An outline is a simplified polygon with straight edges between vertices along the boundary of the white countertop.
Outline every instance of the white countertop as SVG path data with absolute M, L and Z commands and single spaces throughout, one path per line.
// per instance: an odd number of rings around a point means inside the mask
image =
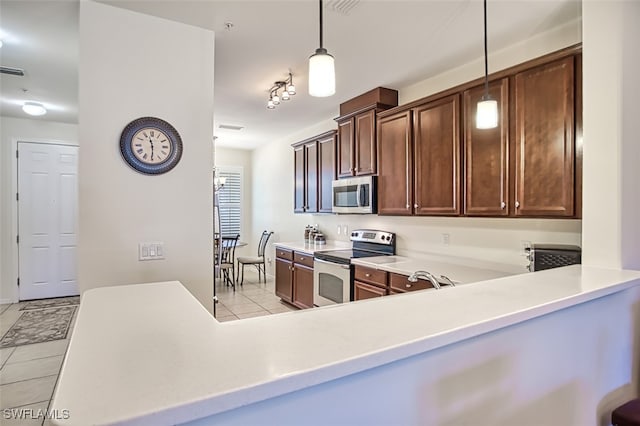
M 377 257 L 372 257 L 352 259 L 353 264 L 360 265 L 403 275 L 410 275 L 419 270 L 427 271 L 438 277 L 444 275 L 456 283 L 464 284 L 469 283 L 494 279 L 509 276 L 515 274 L 509 272 L 464 265 L 465 264 L 452 263 L 458 259 L 452 257 L 450 262 L 446 262 L 426 257 L 424 258 L 417 258 L 401 256 L 379 256 Z
M 179 423 L 211 415 L 328 381 L 457 342 L 552 312 L 640 285 L 640 271 L 609 270 L 576 265 L 551 270 L 519 275 L 434 291 L 420 292 L 219 324 L 179 282 L 170 282 L 99 288 L 84 293 L 77 320 L 50 410 L 69 410 L 70 418 L 53 422 L 63 425 L 112 424 L 117 423 L 158 425 Z
M 310 244 L 306 242 L 300 241 L 298 242 L 275 242 L 274 246 L 283 248 L 294 251 L 303 252 L 307 254 L 312 255 L 317 251 L 325 251 L 347 249 L 351 249 L 351 243 L 347 242 L 339 241 L 328 241 L 324 244 Z

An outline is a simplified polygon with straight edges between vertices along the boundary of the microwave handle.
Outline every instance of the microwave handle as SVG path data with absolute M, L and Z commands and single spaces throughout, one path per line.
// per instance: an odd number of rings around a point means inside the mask
M 364 197 L 365 193 L 364 188 L 364 184 L 359 184 L 358 187 L 358 207 L 364 207 L 365 203 Z

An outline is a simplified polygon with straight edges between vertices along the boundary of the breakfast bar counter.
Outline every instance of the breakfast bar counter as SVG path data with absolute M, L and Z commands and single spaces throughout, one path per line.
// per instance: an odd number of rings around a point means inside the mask
M 595 424 L 596 407 L 605 394 L 629 384 L 640 324 L 640 271 L 598 269 L 579 265 L 508 277 L 437 291 L 416 293 L 224 323 L 220 323 L 177 281 L 99 288 L 84 292 L 77 320 L 50 410 L 69 410 L 69 418 L 55 421 L 60 425 L 118 424 L 157 425 L 191 422 L 195 425 L 216 424 L 459 424 L 546 424 L 554 418 L 564 425 Z

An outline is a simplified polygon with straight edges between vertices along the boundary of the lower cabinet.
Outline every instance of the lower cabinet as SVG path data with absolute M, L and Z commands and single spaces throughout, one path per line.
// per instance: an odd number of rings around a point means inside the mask
M 354 301 L 385 296 L 388 294 L 388 274 L 386 271 L 382 271 L 362 266 L 356 265 L 354 271 Z
M 387 292 L 386 288 L 382 288 L 377 286 L 371 285 L 357 281 L 354 281 L 354 301 L 368 299 L 372 298 L 386 296 Z
M 293 269 L 293 303 L 294 305 L 303 309 L 313 307 L 313 268 L 312 268 L 298 264 L 294 264 Z
M 292 285 L 293 281 L 292 261 L 280 258 L 276 258 L 275 263 L 275 272 L 276 276 L 275 281 L 275 294 L 280 297 L 285 301 L 292 302 L 293 298 L 293 289 Z
M 308 254 L 279 248 L 276 248 L 276 265 L 275 294 L 283 300 L 292 304 L 302 309 L 313 308 L 313 256 Z
M 355 267 L 354 294 L 354 300 L 360 300 L 389 295 L 400 294 L 408 292 L 429 289 L 434 287 L 429 281 L 421 279 L 414 283 L 408 280 L 408 276 L 356 265 Z

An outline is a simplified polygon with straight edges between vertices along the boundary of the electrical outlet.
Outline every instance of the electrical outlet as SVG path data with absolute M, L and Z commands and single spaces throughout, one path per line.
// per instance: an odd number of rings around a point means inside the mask
M 526 240 L 522 240 L 520 241 L 521 245 L 521 255 L 526 256 L 529 254 L 529 250 L 531 247 L 531 241 Z
M 343 225 L 342 228 L 343 235 L 348 236 L 348 225 Z
M 341 225 L 337 225 L 337 235 L 341 235 Z
M 449 245 L 450 243 L 450 234 L 446 233 L 443 233 L 442 236 L 443 244 L 445 245 Z

